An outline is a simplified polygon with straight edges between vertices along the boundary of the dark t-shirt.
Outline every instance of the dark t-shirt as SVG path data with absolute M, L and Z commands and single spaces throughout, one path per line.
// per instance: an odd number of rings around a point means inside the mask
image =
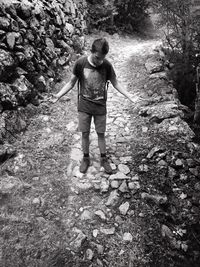
M 78 77 L 79 95 L 78 107 L 78 111 L 88 113 L 94 115 L 102 115 L 106 114 L 107 87 L 107 81 L 114 79 L 116 75 L 111 63 L 105 58 L 103 62 L 100 66 L 96 67 L 92 66 L 89 62 L 86 56 L 84 56 L 77 60 L 74 66 L 73 74 Z

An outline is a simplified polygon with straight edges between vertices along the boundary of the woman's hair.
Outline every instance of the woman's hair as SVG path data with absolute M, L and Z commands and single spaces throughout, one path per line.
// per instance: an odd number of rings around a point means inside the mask
M 100 38 L 95 40 L 94 41 L 92 45 L 91 50 L 92 53 L 99 52 L 105 55 L 108 53 L 109 49 L 109 45 L 106 39 L 104 38 Z

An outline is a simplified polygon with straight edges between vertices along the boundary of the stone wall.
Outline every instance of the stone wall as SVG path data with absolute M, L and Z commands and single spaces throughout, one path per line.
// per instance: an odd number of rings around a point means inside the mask
M 168 73 L 172 67 L 170 63 L 166 60 L 166 56 L 163 51 L 162 47 L 156 47 L 154 52 L 148 59 L 145 64 L 146 69 L 149 76 L 145 85 L 145 88 L 147 91 L 148 96 L 152 99 L 152 103 L 149 101 L 147 106 L 142 107 L 139 113 L 140 115 L 148 118 L 151 125 L 153 125 L 154 130 L 160 134 L 164 133 L 171 137 L 180 138 L 181 142 L 192 141 L 195 136 L 195 134 L 186 121 L 193 121 L 193 112 L 186 106 L 181 104 L 178 95 L 177 91 L 173 85 L 173 81 L 170 81 L 168 77 Z
M 84 46 L 84 39 L 83 34 L 86 27 L 84 19 L 86 7 L 84 1 L 74 0 L 23 0 L 22 1 L 14 0 L 4 1 L 0 0 L 0 143 L 2 143 L 9 127 L 11 132 L 16 130 L 13 123 L 19 120 L 20 113 L 24 115 L 21 121 L 25 120 L 23 109 L 30 103 L 37 105 L 40 94 L 45 91 L 49 90 L 50 82 L 56 80 L 63 67 L 67 66 L 74 55 L 80 54 Z M 25 122 L 18 125 L 17 131 L 23 130 L 26 126 Z M 14 121 L 9 120 L 14 117 Z

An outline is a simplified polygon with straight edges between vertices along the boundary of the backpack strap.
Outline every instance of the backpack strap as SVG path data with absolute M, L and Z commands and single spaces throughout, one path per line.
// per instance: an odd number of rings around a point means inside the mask
M 109 83 L 111 82 L 107 81 L 106 84 L 106 85 L 104 89 L 104 98 L 107 102 L 107 92 L 109 87 Z
M 86 55 L 83 59 L 83 60 L 80 70 L 80 75 L 83 75 L 83 70 L 86 64 L 87 60 L 87 56 Z M 79 103 L 81 93 L 80 86 L 80 77 L 78 80 L 78 101 Z

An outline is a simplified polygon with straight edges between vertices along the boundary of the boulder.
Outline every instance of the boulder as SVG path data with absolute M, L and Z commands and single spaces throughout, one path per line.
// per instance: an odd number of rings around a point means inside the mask
M 2 49 L 0 49 L 0 81 L 2 81 L 6 80 L 6 78 L 10 76 L 10 71 L 13 67 L 14 69 L 15 62 L 10 52 L 6 51 Z
M 140 110 L 140 115 L 144 115 L 149 117 L 151 121 L 152 118 L 157 118 L 157 122 L 160 122 L 165 119 L 169 118 L 173 118 L 179 116 L 182 118 L 184 118 L 184 114 L 182 110 L 180 110 L 177 104 L 173 101 L 164 101 L 166 102 L 159 103 L 156 105 L 148 107 L 145 107 Z
M 167 119 L 163 120 L 161 123 L 156 126 L 155 126 L 158 130 L 158 132 L 172 136 L 176 136 L 188 141 L 193 139 L 195 136 L 195 134 L 186 122 L 181 119 L 180 117 L 175 117 L 177 118 Z
M 0 83 L 0 103 L 2 107 L 3 110 L 7 110 L 12 109 L 17 106 L 18 101 L 16 95 L 11 88 L 12 87 L 8 84 L 4 83 Z
M 164 66 L 163 63 L 157 55 L 155 55 L 153 56 L 146 61 L 145 66 L 148 72 L 148 73 L 152 74 L 158 72 L 160 72 L 164 70 Z

